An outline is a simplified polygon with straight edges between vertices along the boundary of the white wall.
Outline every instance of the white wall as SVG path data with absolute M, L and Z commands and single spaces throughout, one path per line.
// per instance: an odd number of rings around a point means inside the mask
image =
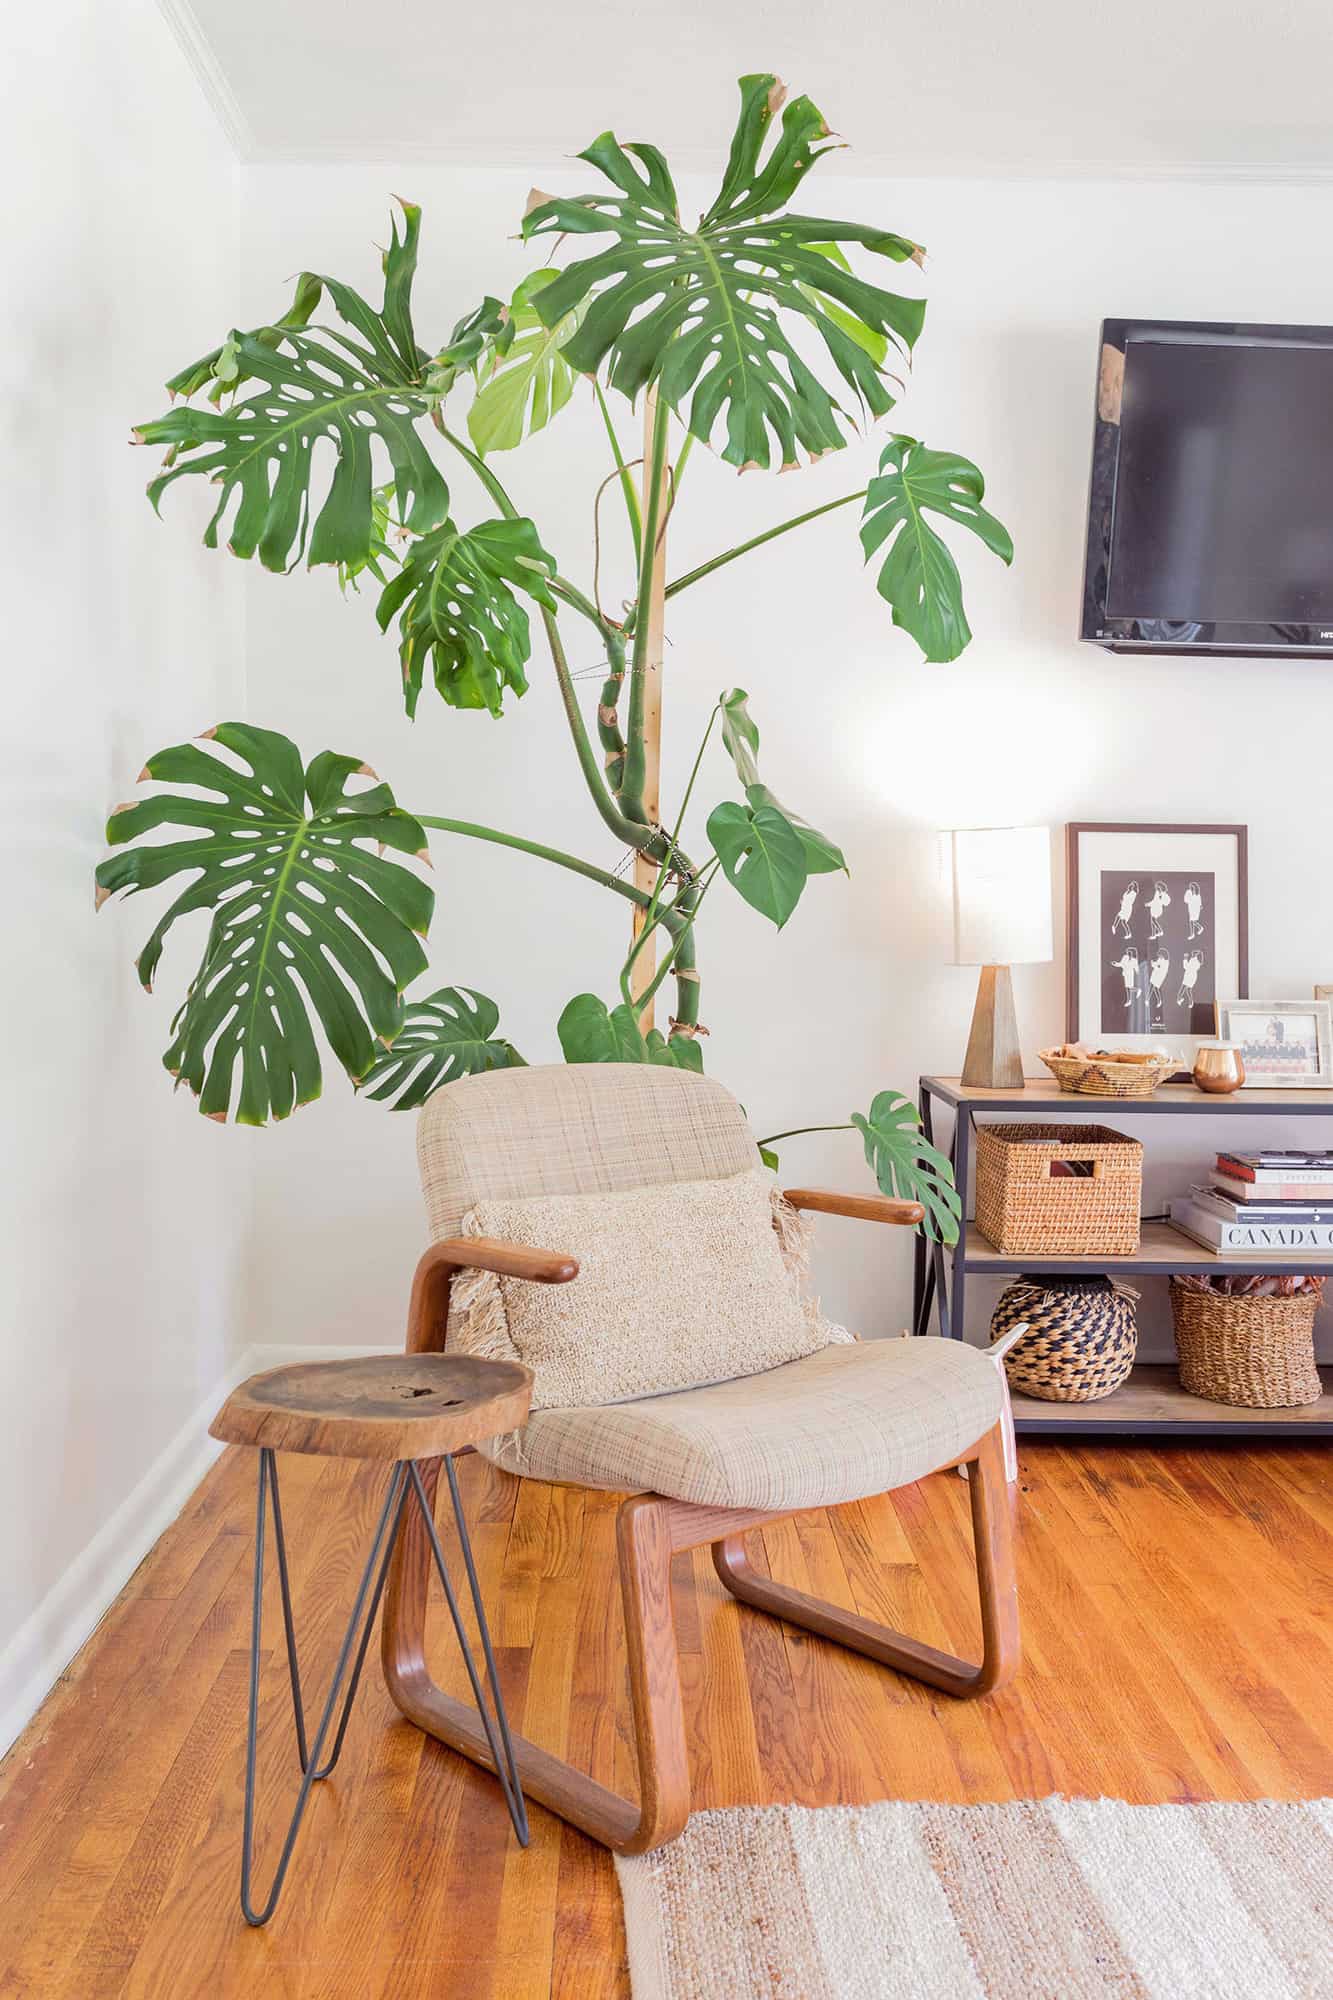
M 718 889 L 700 942 L 708 1065 L 738 1091 L 760 1132 L 843 1117 L 887 1083 L 912 1091 L 920 1071 L 958 1069 L 976 976 L 948 966 L 933 829 L 955 823 L 1089 819 L 1243 820 L 1251 826 L 1252 990 L 1276 998 L 1333 978 L 1333 915 L 1307 885 L 1329 851 L 1333 811 L 1327 779 L 1333 681 L 1324 665 L 1120 660 L 1076 643 L 1098 323 L 1104 314 L 1322 321 L 1332 316 L 1326 278 L 1308 246 L 1326 234 L 1333 198 L 1325 189 L 940 181 L 884 185 L 829 178 L 818 197 L 836 212 L 882 220 L 930 245 L 928 325 L 901 425 L 977 458 L 1019 551 L 1011 574 L 980 550 L 962 549 L 975 644 L 957 665 L 927 668 L 889 620 L 860 564 L 852 509 L 758 554 L 678 599 L 670 620 L 665 697 L 668 777 L 682 779 L 711 697 L 737 681 L 751 689 L 770 783 L 845 846 L 854 876 L 815 881 L 782 937 Z M 397 705 L 395 651 L 375 633 L 370 601 L 343 603 L 325 574 L 278 579 L 247 577 L 251 713 L 316 749 L 328 743 L 364 754 L 412 807 L 496 822 L 606 861 L 616 858 L 574 777 L 549 676 L 538 654 L 532 691 L 503 722 L 447 711 L 427 693 L 413 727 Z M 255 1339 L 392 1340 L 422 1235 L 410 1120 L 355 1101 L 335 1082 L 324 1104 L 265 1137 L 260 1154 L 251 1323 Z M 401 165 L 262 169 L 247 175 L 242 310 L 269 313 L 295 268 L 326 268 L 371 287 L 391 188 L 425 204 L 418 332 L 429 343 L 485 290 L 502 291 L 536 260 L 512 240 L 528 183 L 576 188 L 583 168 L 558 162 L 526 175 Z M 435 975 L 490 992 L 529 1060 L 553 1058 L 558 1008 L 582 987 L 612 993 L 622 915 L 603 893 L 518 858 L 437 836 Z M 863 446 L 789 479 L 745 478 L 696 452 L 670 532 L 675 573 L 755 529 L 862 483 L 873 457 Z M 571 575 L 589 572 L 591 488 L 603 469 L 595 417 L 578 406 L 531 448 L 496 463 Z M 819 1271 L 828 1305 L 873 1333 L 897 1329 L 907 1312 L 907 1244 L 846 1223 L 824 1227 Z M 1063 1034 L 1062 969 L 1018 969 L 1018 1004 L 1029 1050 Z M 864 1184 L 856 1140 L 842 1135 L 791 1144 L 783 1165 L 798 1178 Z M 1157 1144 L 1148 1193 L 1155 1203 L 1181 1183 Z M 1196 1162 L 1207 1134 L 1173 1126 L 1172 1155 Z M 728 773 L 719 750 L 700 795 L 706 807 L 725 794 Z M 576 667 L 596 657 L 575 621 L 566 620 Z M 602 587 L 614 599 L 625 572 L 613 566 Z M 459 469 L 464 509 L 478 505 Z
M 0 1404 L 7 1418 L 0 1462 L 0 1652 L 0 1747 L 122 1580 L 114 1566 L 144 1552 L 116 1529 L 153 1499 L 138 1487 L 220 1379 L 241 1342 L 235 1295 L 248 1175 L 243 1147 L 172 1098 L 160 1065 L 168 1010 L 140 993 L 130 963 L 148 927 L 143 904 L 93 917 L 93 875 L 107 809 L 128 794 L 145 755 L 243 704 L 243 605 L 235 568 L 197 549 L 198 523 L 156 524 L 143 496 L 150 455 L 127 450 L 130 423 L 164 408 L 163 378 L 206 346 L 231 308 L 239 172 L 152 0 L 51 0 L 8 18 L 2 126 L 8 203 L 0 341 L 6 680 L 3 795 L 7 820 L 5 1198 L 0 1220 Z

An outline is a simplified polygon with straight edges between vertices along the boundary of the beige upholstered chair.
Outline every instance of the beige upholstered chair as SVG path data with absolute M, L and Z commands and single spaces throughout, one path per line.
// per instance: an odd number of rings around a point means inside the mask
M 542 1411 L 490 1453 L 524 1476 L 624 1491 L 617 1537 L 640 1781 L 640 1802 L 627 1801 L 521 1737 L 514 1742 L 524 1791 L 610 1847 L 638 1853 L 675 1838 L 689 1818 L 690 1793 L 671 1603 L 670 1562 L 675 1552 L 711 1543 L 718 1575 L 733 1595 L 955 1696 L 983 1695 L 1009 1679 L 1018 1664 L 1018 1627 L 1001 1431 L 1002 1388 L 987 1356 L 958 1342 L 929 1338 L 832 1345 L 764 1373 L 692 1390 L 588 1409 Z M 467 1078 L 436 1093 L 421 1112 L 419 1154 L 433 1243 L 418 1265 L 409 1315 L 408 1351 L 443 1348 L 452 1272 L 471 1266 L 547 1284 L 569 1282 L 578 1267 L 554 1245 L 517 1246 L 459 1234 L 464 1216 L 481 1200 L 589 1193 L 738 1175 L 757 1165 L 756 1147 L 739 1105 L 717 1082 L 662 1066 L 608 1065 L 515 1069 Z M 879 1494 L 956 1463 L 968 1466 L 983 1627 L 983 1661 L 975 1666 L 763 1577 L 745 1559 L 744 1531 L 773 1518 Z M 477 1714 L 433 1683 L 423 1650 L 430 1552 L 422 1522 L 412 1514 L 398 1545 L 385 1608 L 383 1654 L 387 1683 L 400 1710 L 418 1725 L 480 1764 L 494 1768 Z M 787 1194 L 795 1206 L 889 1223 L 914 1223 L 921 1211 L 909 1203 L 796 1189 Z

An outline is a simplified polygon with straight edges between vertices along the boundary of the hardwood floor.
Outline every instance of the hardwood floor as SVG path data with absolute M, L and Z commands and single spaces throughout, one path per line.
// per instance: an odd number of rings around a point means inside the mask
M 397 1718 L 371 1659 L 338 1772 L 316 1792 L 281 1906 L 267 1931 L 247 1930 L 237 1904 L 255 1458 L 234 1449 L 219 1462 L 0 1769 L 0 1995 L 85 2000 L 121 1995 L 220 2000 L 608 2000 L 628 1993 L 618 1894 L 608 1855 L 536 1808 L 530 1850 L 516 1848 L 495 1783 Z M 1026 1664 L 1010 1690 L 960 1704 L 731 1601 L 703 1549 L 676 1561 L 675 1592 L 696 1805 L 1107 1794 L 1129 1800 L 1295 1798 L 1333 1794 L 1328 1691 L 1333 1682 L 1333 1458 L 1318 1446 L 1160 1448 L 1039 1443 L 1023 1448 L 1019 1556 Z M 614 1554 L 614 1498 L 514 1482 L 471 1456 L 459 1468 L 512 1716 L 522 1731 L 626 1792 L 633 1786 Z M 757 1568 L 963 1654 L 978 1642 L 964 1482 L 942 1474 L 894 1497 L 772 1526 L 749 1542 Z M 290 1456 L 280 1462 L 304 1673 L 320 1695 L 380 1496 L 381 1472 Z M 266 1600 L 258 1887 L 265 1888 L 296 1779 L 276 1588 Z M 465 1691 L 446 1633 L 433 1647 L 441 1684 Z

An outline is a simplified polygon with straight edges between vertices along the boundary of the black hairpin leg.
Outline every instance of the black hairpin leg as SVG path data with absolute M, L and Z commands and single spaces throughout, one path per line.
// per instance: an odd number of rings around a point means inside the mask
M 312 1746 L 308 1744 L 275 1455 L 267 1448 L 260 1452 L 257 1506 L 240 1902 L 248 1924 L 265 1925 L 276 1909 L 313 1784 L 327 1777 L 338 1762 L 399 1527 L 411 1492 L 420 1506 L 457 1636 L 511 1820 L 521 1845 L 529 1844 L 529 1828 L 486 1619 L 452 1459 L 445 1459 L 453 1507 L 484 1653 L 495 1717 L 490 1716 L 427 1498 L 414 1460 L 395 1463 Z M 267 1899 L 257 1908 L 251 1895 L 258 1731 L 258 1696 L 267 1505 L 271 1499 L 293 1712 L 302 1780 Z M 350 1661 L 351 1669 L 328 1761 L 321 1762 Z

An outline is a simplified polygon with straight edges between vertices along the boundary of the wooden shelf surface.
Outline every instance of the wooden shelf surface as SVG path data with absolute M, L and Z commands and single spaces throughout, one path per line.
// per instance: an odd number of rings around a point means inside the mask
M 982 1233 L 975 1222 L 968 1222 L 965 1240 L 966 1267 L 969 1273 L 1036 1271 L 1082 1273 L 1130 1271 L 1168 1275 L 1173 1272 L 1270 1271 L 1276 1274 L 1313 1274 L 1323 1270 L 1333 1271 L 1333 1250 L 1320 1253 L 1314 1251 L 1222 1253 L 1210 1249 L 1163 1221 L 1146 1221 L 1142 1224 L 1140 1246 L 1135 1253 L 1115 1257 L 1100 1253 L 1082 1256 L 1062 1251 L 1048 1255 L 1001 1253 Z
M 1333 1370 L 1320 1370 L 1325 1392 L 1318 1403 L 1291 1409 L 1255 1409 L 1219 1403 L 1190 1394 L 1181 1388 L 1174 1366 L 1144 1365 L 1135 1366 L 1127 1382 L 1108 1397 L 1089 1403 L 1054 1403 L 1013 1392 L 1012 1404 L 1016 1428 L 1027 1435 L 1043 1430 L 1092 1431 L 1103 1428 L 1180 1431 L 1204 1428 L 1211 1434 L 1249 1434 L 1261 1425 L 1265 1433 L 1281 1429 L 1297 1436 L 1303 1433 L 1317 1435 L 1333 1431 Z
M 1333 1089 L 1249 1087 L 1229 1095 L 1207 1095 L 1190 1083 L 1161 1085 L 1150 1097 L 1112 1098 L 1062 1091 L 1052 1076 L 1028 1077 L 1020 1089 L 994 1090 L 965 1086 L 957 1076 L 930 1076 L 922 1079 L 922 1087 L 939 1100 L 973 1110 L 1013 1111 L 1031 1114 L 1067 1113 L 1086 1123 L 1103 1123 L 1128 1116 L 1171 1113 L 1214 1116 L 1320 1114 L 1333 1118 Z

